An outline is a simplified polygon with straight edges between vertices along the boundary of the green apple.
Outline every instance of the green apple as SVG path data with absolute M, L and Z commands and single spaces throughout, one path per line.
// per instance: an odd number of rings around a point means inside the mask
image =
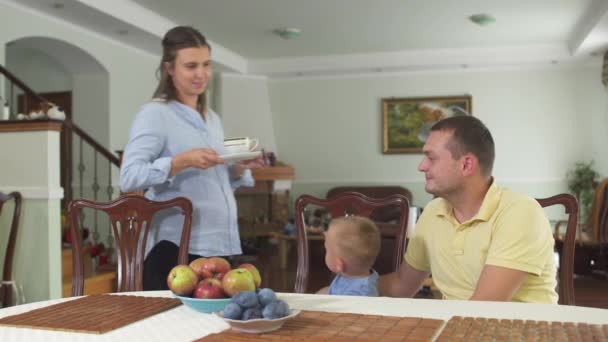
M 239 268 L 244 268 L 248 270 L 252 274 L 255 286 L 258 288 L 261 286 L 261 276 L 259 270 L 252 264 L 247 263 L 239 266 Z
M 225 294 L 231 297 L 237 293 L 243 291 L 255 291 L 256 288 L 253 277 L 250 271 L 246 269 L 242 268 L 238 268 L 232 270 L 225 274 L 222 281 L 222 286 Z
M 170 290 L 175 294 L 181 296 L 190 296 L 197 286 L 199 280 L 197 274 L 187 265 L 177 265 L 170 271 L 167 280 L 167 284 Z

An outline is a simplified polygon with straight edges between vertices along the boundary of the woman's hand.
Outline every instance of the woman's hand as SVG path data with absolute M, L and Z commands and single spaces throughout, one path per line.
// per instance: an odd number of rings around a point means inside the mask
M 223 159 L 219 157 L 215 150 L 208 148 L 197 148 L 178 154 L 173 157 L 169 176 L 172 176 L 186 168 L 191 167 L 206 169 L 225 162 Z
M 265 164 L 264 160 L 263 155 L 259 155 L 259 156 L 253 159 L 252 159 L 241 161 L 238 164 L 246 168 L 252 169 L 259 168 L 263 167 Z
M 241 177 L 245 169 L 251 169 L 260 168 L 265 165 L 263 156 L 261 155 L 256 158 L 242 161 L 234 164 L 232 168 L 231 177 L 233 179 L 237 179 Z

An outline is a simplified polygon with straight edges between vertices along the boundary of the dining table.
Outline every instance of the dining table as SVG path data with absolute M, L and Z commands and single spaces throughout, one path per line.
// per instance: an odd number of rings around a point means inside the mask
M 287 302 L 292 309 L 327 312 L 390 316 L 427 318 L 447 321 L 456 316 L 502 319 L 581 323 L 603 325 L 608 324 L 608 309 L 550 304 L 543 304 L 508 302 L 494 302 L 378 297 L 343 296 L 310 294 L 278 293 L 278 297 Z M 60 341 L 191 341 L 230 329 L 229 325 L 218 315 L 201 313 L 183 305 L 178 306 L 105 333 L 99 334 L 5 326 L 0 326 L 0 341 L 43 341 L 47 342 Z M 68 301 L 74 300 L 80 297 L 72 297 L 31 303 L 0 309 L 0 319 L 10 316 Z M 138 292 L 120 293 L 120 295 L 173 298 L 171 291 Z M 93 313 L 95 308 L 90 308 Z

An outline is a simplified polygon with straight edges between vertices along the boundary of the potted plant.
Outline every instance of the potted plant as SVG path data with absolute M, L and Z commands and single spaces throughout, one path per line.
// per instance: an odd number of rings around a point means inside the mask
M 576 162 L 572 168 L 568 172 L 566 177 L 569 189 L 577 198 L 579 202 L 580 214 L 580 218 L 579 222 L 586 223 L 588 216 L 590 213 L 594 195 L 594 189 L 597 183 L 597 179 L 599 175 L 593 166 L 593 161 L 587 162 Z

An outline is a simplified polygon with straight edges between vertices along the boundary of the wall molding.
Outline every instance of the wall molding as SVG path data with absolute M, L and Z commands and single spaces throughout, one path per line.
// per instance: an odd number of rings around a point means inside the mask
M 399 77 L 415 75 L 449 74 L 458 73 L 465 74 L 485 72 L 528 71 L 559 70 L 572 70 L 584 68 L 600 68 L 602 64 L 601 57 L 592 57 L 576 63 L 570 62 L 555 62 L 520 64 L 516 64 L 489 66 L 459 65 L 451 66 L 439 66 L 426 69 L 390 68 L 377 68 L 373 70 L 352 70 L 345 72 L 339 72 L 332 70 L 321 72 L 299 72 L 279 74 L 274 74 L 267 77 L 269 82 L 293 81 L 316 80 L 328 80 L 362 78 L 376 78 Z
M 228 78 L 243 79 L 264 80 L 268 80 L 268 76 L 264 75 L 254 74 L 243 74 L 231 72 L 220 72 L 219 75 L 220 78 Z
M 565 44 L 537 44 L 530 45 L 491 47 L 459 48 L 453 48 L 366 53 L 285 58 L 259 59 L 251 60 L 247 69 L 248 73 L 266 75 L 270 78 L 288 78 L 302 76 L 315 76 L 360 74 L 390 72 L 427 72 L 437 70 L 454 70 L 471 68 L 489 70 L 518 67 L 527 68 L 558 64 L 570 64 L 579 65 L 598 57 L 580 56 L 572 56 Z
M 52 188 L 47 187 L 15 186 L 8 186 L 0 185 L 0 191 L 7 193 L 15 191 L 19 191 L 24 199 L 63 199 L 64 195 L 64 190 L 62 187 Z

